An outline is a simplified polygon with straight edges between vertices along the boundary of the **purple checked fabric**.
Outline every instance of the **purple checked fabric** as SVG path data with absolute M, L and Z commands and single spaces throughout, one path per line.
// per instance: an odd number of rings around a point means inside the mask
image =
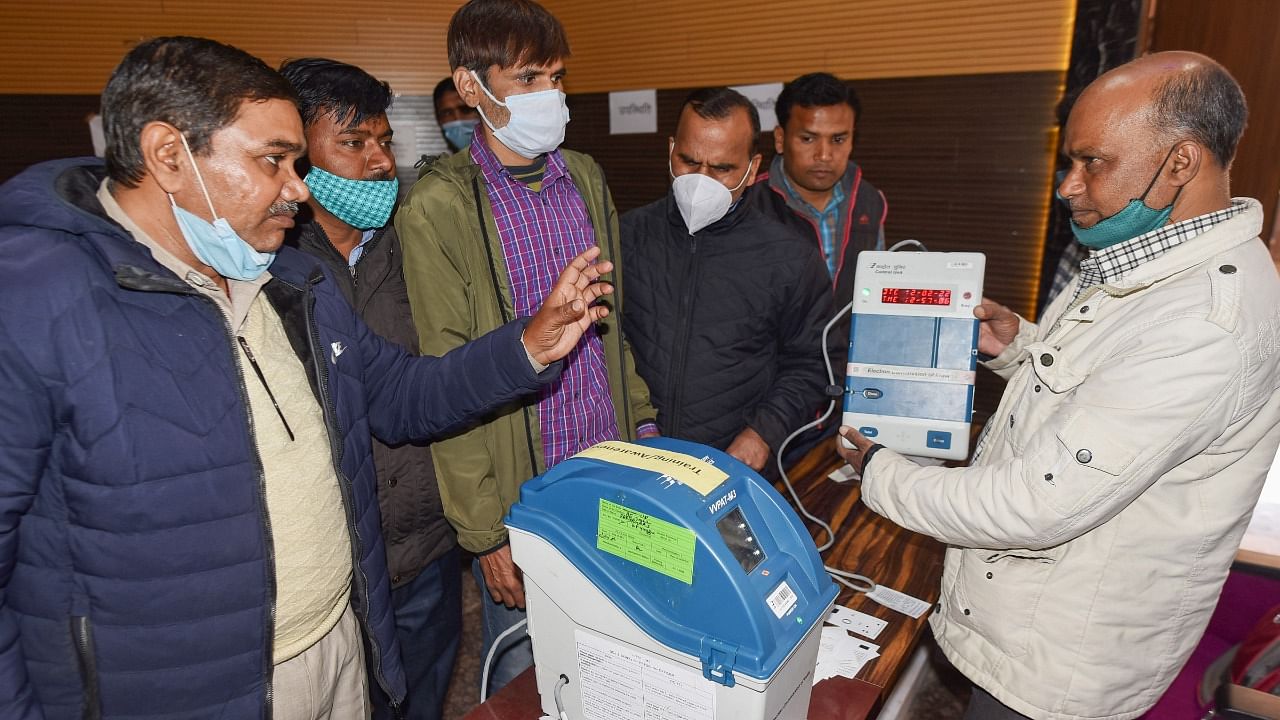
M 558 151 L 549 154 L 540 192 L 536 192 L 514 178 L 482 141 L 471 143 L 471 157 L 481 169 L 501 241 L 517 317 L 531 317 L 553 287 L 561 269 L 573 257 L 594 245 L 594 231 L 584 202 Z M 620 438 L 609 387 L 603 343 L 593 326 L 566 358 L 564 370 L 558 381 L 543 389 L 538 406 L 539 422 L 547 468 L 598 442 Z

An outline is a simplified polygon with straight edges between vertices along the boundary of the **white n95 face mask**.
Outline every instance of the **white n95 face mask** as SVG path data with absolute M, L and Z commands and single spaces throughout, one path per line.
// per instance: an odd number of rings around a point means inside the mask
M 506 102 L 499 101 L 489 90 L 474 71 L 469 71 L 487 97 L 496 104 L 509 110 L 509 119 L 507 125 L 496 129 L 480 105 L 481 118 L 501 143 L 525 159 L 533 159 L 557 149 L 564 141 L 565 127 L 570 119 L 564 93 L 556 88 L 530 93 L 508 95 Z
M 751 171 L 752 163 L 749 164 L 742 178 L 734 188 L 730 189 L 718 181 L 706 175 L 695 172 L 675 177 L 670 165 L 669 155 L 669 171 L 673 175 L 672 190 L 675 201 L 690 235 L 694 234 L 724 217 L 732 206 L 732 193 L 742 187 Z

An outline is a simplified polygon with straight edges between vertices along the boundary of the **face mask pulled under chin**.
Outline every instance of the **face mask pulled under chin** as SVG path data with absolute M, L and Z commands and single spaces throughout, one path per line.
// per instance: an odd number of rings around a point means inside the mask
M 685 222 L 689 234 L 692 235 L 722 219 L 728 212 L 732 205 L 732 194 L 742 187 L 751 171 L 750 161 L 742 178 L 734 188 L 730 189 L 718 181 L 704 174 L 695 172 L 674 177 L 672 184 L 672 193 L 680 213 Z M 669 156 L 669 173 L 671 171 Z
M 484 112 L 483 108 L 478 106 L 482 119 L 501 143 L 522 157 L 532 159 L 555 150 L 563 143 L 566 126 L 570 119 L 564 93 L 557 89 L 509 95 L 505 102 L 497 100 L 473 70 L 469 72 L 488 98 L 498 106 L 506 108 L 509 113 L 509 121 L 503 128 L 496 128 Z
M 248 281 L 259 278 L 276 257 L 274 252 L 266 253 L 258 252 L 239 236 L 225 218 L 218 217 L 186 139 L 183 135 L 182 141 L 198 182 L 214 219 L 212 223 L 178 206 L 172 194 L 168 194 L 176 223 L 188 246 L 197 258 L 225 278 Z

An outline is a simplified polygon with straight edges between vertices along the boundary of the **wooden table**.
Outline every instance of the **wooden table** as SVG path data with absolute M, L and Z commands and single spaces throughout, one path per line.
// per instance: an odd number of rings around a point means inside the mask
M 829 522 L 836 531 L 837 543 L 823 555 L 826 565 L 867 576 L 894 589 L 935 604 L 938 599 L 944 546 L 935 540 L 907 531 L 872 512 L 859 502 L 860 494 L 857 483 L 838 484 L 829 480 L 826 475 L 843 464 L 830 443 L 823 443 L 797 462 L 789 474 L 809 512 Z M 873 642 L 880 645 L 880 657 L 869 662 L 854 679 L 835 677 L 814 685 L 809 712 L 811 720 L 863 720 L 873 715 L 892 688 L 927 629 L 927 613 L 917 620 L 891 610 L 845 588 L 837 598 L 837 603 L 888 621 L 888 625 Z M 534 670 L 530 669 L 467 715 L 464 720 L 537 720 L 541 714 Z M 816 542 L 824 542 L 821 529 L 813 528 Z

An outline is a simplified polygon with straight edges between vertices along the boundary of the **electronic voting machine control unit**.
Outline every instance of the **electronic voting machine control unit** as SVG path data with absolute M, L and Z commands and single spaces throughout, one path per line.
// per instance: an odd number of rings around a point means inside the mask
M 856 268 L 845 394 L 843 424 L 856 428 L 869 439 L 906 454 L 960 460 L 968 456 L 970 425 L 972 418 L 979 321 L 972 314 L 982 297 L 986 256 L 979 253 L 865 251 L 859 254 Z
M 778 492 L 751 469 L 726 454 L 703 445 L 665 438 L 600 443 L 525 483 L 506 520 L 513 558 L 524 574 L 528 619 L 542 708 L 547 715 L 578 720 L 711 720 L 803 720 L 807 713 L 821 627 L 837 595 L 808 532 Z

